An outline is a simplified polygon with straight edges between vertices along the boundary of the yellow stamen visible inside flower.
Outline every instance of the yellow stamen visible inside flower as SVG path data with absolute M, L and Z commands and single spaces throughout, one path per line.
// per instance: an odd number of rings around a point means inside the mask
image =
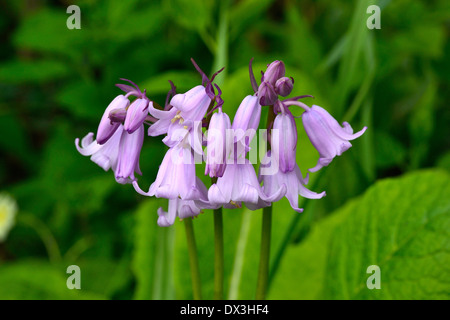
M 230 204 L 236 207 L 237 208 L 241 208 L 241 205 L 237 203 L 234 201 L 230 201 Z
M 173 123 L 175 123 L 178 119 L 179 121 L 180 125 L 181 124 L 185 121 L 184 120 L 181 116 L 181 114 L 180 116 L 181 111 L 177 111 L 176 115 L 174 117 L 171 121 Z

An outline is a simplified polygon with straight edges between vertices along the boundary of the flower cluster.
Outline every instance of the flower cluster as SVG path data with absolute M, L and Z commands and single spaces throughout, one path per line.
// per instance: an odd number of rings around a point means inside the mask
M 171 226 L 177 218 L 196 217 L 203 209 L 232 208 L 246 206 L 252 210 L 266 207 L 286 196 L 294 211 L 303 212 L 298 203 L 299 196 L 312 199 L 322 198 L 326 192 L 316 193 L 306 188 L 309 175 L 303 176 L 296 161 L 297 131 L 295 118 L 289 109 L 292 105 L 306 110 L 301 116 L 308 137 L 320 155 L 317 165 L 308 171 L 315 172 L 328 165 L 336 155 L 340 155 L 352 146 L 349 141 L 362 135 L 367 127 L 354 134 L 350 125 L 344 122 L 342 127 L 325 109 L 318 106 L 309 107 L 298 100 L 311 96 L 307 95 L 284 99 L 292 92 L 294 80 L 285 76 L 285 64 L 281 61 L 273 61 L 262 74 L 261 83 L 257 84 L 250 62 L 250 79 L 254 94 L 246 96 L 239 106 L 232 122 L 223 109 L 224 102 L 221 97 L 221 90 L 213 80 L 220 70 L 209 79 L 192 59 L 193 64 L 202 77 L 202 84 L 197 86 L 182 94 L 177 94 L 175 86 L 170 82 L 172 87 L 168 94 L 164 107 L 160 107 L 146 96 L 135 84 L 128 80 L 133 85 L 117 84 L 126 94 L 117 96 L 106 109 L 98 127 L 95 142 L 92 133 L 83 138 L 79 148 L 79 139 L 75 140 L 78 151 L 106 170 L 112 169 L 118 183 L 131 183 L 137 192 L 143 195 L 169 199 L 168 212 L 160 208 L 158 212 L 158 225 Z M 144 124 L 148 124 L 148 136 L 164 136 L 163 142 L 168 148 L 155 179 L 147 191 L 143 191 L 138 183 L 135 173 L 141 174 L 139 167 L 139 157 L 144 137 Z M 268 106 L 269 110 L 267 141 L 269 145 L 262 160 L 257 174 L 248 154 L 255 151 L 252 144 L 260 124 L 262 107 Z M 205 174 L 211 178 L 212 184 L 208 189 L 197 175 L 196 164 L 205 161 Z M 136 98 L 130 103 L 130 97 Z

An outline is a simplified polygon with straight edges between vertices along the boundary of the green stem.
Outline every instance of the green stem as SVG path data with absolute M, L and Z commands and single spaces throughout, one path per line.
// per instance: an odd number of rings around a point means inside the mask
M 261 239 L 260 260 L 256 293 L 256 300 L 265 300 L 266 296 L 268 284 L 269 269 L 270 249 L 271 234 L 272 214 L 272 206 L 263 208 L 262 228 Z
M 230 287 L 228 296 L 228 300 L 237 300 L 239 296 L 239 290 L 240 286 L 246 248 L 249 238 L 250 229 L 251 221 L 251 211 L 248 209 L 242 213 L 242 218 L 241 227 L 239 233 L 239 237 L 237 243 L 237 247 L 235 255 L 233 268 L 230 283 Z
M 192 220 L 191 218 L 185 218 L 184 221 L 188 250 L 192 281 L 193 295 L 194 300 L 202 300 L 201 288 L 200 269 L 199 271 L 198 255 L 196 246 Z
M 308 214 L 294 214 L 281 243 L 274 257 L 269 277 L 268 285 L 270 285 L 280 265 L 283 256 L 288 246 L 291 242 L 294 236 L 294 234 L 301 219 L 308 219 L 305 223 L 304 228 L 308 228 L 312 220 L 312 213 L 307 209 L 312 200 L 305 198 L 303 205 L 304 211 Z M 316 179 L 312 183 L 310 189 L 313 190 L 316 188 L 323 174 L 323 170 L 318 173 Z
M 224 253 L 223 230 L 223 219 L 222 208 L 214 210 L 214 233 L 215 247 L 214 270 L 214 300 L 223 300 L 224 284 Z
M 62 256 L 57 242 L 55 238 L 49 228 L 38 218 L 35 215 L 23 213 L 23 214 L 19 215 L 19 222 L 23 223 L 34 229 L 41 239 L 46 249 L 49 259 L 53 263 L 58 263 L 62 261 Z

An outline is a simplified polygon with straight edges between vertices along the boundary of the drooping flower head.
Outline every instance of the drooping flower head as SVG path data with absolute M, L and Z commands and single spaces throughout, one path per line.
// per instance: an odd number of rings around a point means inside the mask
M 191 61 L 202 76 L 202 84 L 195 87 L 184 93 L 176 94 L 174 88 L 169 94 L 164 111 L 151 106 L 148 111 L 155 119 L 154 124 L 150 126 L 148 133 L 153 136 L 167 134 L 162 140 L 169 148 L 160 166 L 156 179 L 147 192 L 142 191 L 137 182 L 133 182 L 134 190 L 143 195 L 170 199 L 168 213 L 160 209 L 158 223 L 165 226 L 173 224 L 175 217 L 191 216 L 198 214 L 200 209 L 208 207 L 207 189 L 201 180 L 196 176 L 195 163 L 195 156 L 199 154 L 203 158 L 202 142 L 203 138 L 202 127 L 207 122 L 212 122 L 216 130 L 223 132 L 231 126 L 228 116 L 221 109 L 223 102 L 220 89 L 217 85 L 213 85 L 214 78 L 220 70 L 209 79 L 193 60 Z M 225 155 L 223 144 L 218 134 L 211 133 L 209 142 L 211 149 L 209 156 L 210 162 L 206 169 L 209 174 L 213 176 L 223 174 L 224 168 L 220 160 Z M 218 90 L 216 95 L 214 87 Z M 212 114 L 211 119 L 206 118 Z M 212 113 L 219 108 L 217 113 Z
M 286 76 L 286 67 L 280 59 L 270 63 L 262 74 L 261 83 L 257 83 L 252 70 L 252 58 L 249 64 L 250 80 L 254 94 L 246 96 L 240 104 L 232 122 L 222 107 L 221 88 L 212 82 L 220 70 L 209 79 L 192 58 L 192 63 L 202 77 L 202 83 L 183 93 L 177 93 L 174 84 L 170 82 L 171 87 L 163 107 L 148 99 L 135 83 L 117 85 L 126 94 L 117 96 L 106 108 L 97 130 L 97 141 L 92 132 L 83 138 L 79 147 L 79 139 L 75 140 L 78 151 L 106 170 L 112 169 L 118 183 L 131 183 L 137 192 L 143 195 L 169 199 L 168 211 L 158 208 L 158 225 L 169 226 L 178 218 L 196 217 L 202 209 L 237 208 L 244 204 L 252 210 L 270 206 L 285 196 L 296 212 L 304 211 L 299 206 L 299 196 L 311 199 L 318 199 L 324 197 L 326 192 L 316 193 L 306 188 L 309 176 L 303 177 L 296 160 L 297 142 L 297 128 L 295 118 L 289 108 L 293 106 L 301 106 L 305 111 L 301 117 L 308 137 L 320 155 L 317 165 L 308 171 L 313 172 L 329 164 L 336 155 L 340 155 L 351 146 L 349 141 L 362 135 L 367 127 L 355 134 L 349 124 L 344 122 L 343 127 L 324 109 L 315 105 L 311 108 L 296 100 L 313 96 L 307 95 L 279 100 L 290 95 L 294 86 L 294 79 Z M 140 188 L 135 173 L 140 174 L 139 158 L 144 138 L 144 124 L 149 125 L 148 136 L 166 135 L 161 140 L 168 148 L 154 181 L 146 193 Z M 268 108 L 267 133 L 263 140 L 270 143 L 256 175 L 254 165 L 247 156 L 260 124 L 263 106 Z M 213 179 L 209 191 L 196 174 L 196 164 L 199 159 L 207 162 L 204 173 Z
M 159 208 L 157 211 L 159 217 L 157 222 L 159 226 L 164 227 L 168 227 L 174 224 L 176 217 L 178 217 L 181 219 L 197 216 L 202 210 L 197 206 L 195 202 L 191 200 L 184 200 L 177 198 L 173 199 L 169 199 L 168 210 L 167 212 L 162 209 L 164 208 Z
M 148 192 L 143 192 L 135 181 L 133 185 L 138 193 L 147 196 L 155 196 L 159 198 L 164 198 L 169 199 L 180 198 L 184 200 L 191 200 L 206 199 L 206 188 L 202 182 L 196 176 L 194 159 L 190 148 L 185 141 L 168 150 L 161 164 L 155 181 L 150 187 Z
M 326 195 L 325 191 L 320 193 L 316 193 L 304 187 L 308 184 L 309 177 L 308 173 L 304 179 L 296 162 L 295 161 L 293 170 L 284 172 L 280 170 L 273 174 L 262 175 L 261 173 L 263 169 L 274 165 L 272 161 L 276 162 L 278 158 L 270 156 L 272 151 L 268 150 L 266 157 L 261 165 L 259 178 L 263 183 L 263 192 L 268 196 L 278 195 L 281 187 L 284 186 L 285 191 L 283 194 L 288 200 L 292 208 L 297 212 L 302 213 L 303 209 L 299 207 L 299 203 L 298 199 L 299 195 L 305 198 L 312 199 L 320 199 Z M 276 166 L 280 164 L 275 164 Z
M 126 94 L 117 96 L 108 106 L 105 111 L 98 127 L 96 140 L 93 140 L 94 134 L 90 133 L 83 138 L 79 148 L 79 138 L 75 140 L 76 148 L 82 155 L 91 156 L 91 160 L 107 171 L 111 168 L 115 175 L 116 181 L 122 184 L 129 183 L 136 180 L 135 173 L 142 174 L 139 167 L 139 159 L 144 137 L 144 123 L 148 118 L 148 108 L 153 105 L 146 96 L 132 81 L 125 80 L 130 82 L 133 86 L 122 84 L 116 84 L 120 89 L 126 92 Z M 129 99 L 132 95 L 136 98 L 130 105 Z
M 361 136 L 366 131 L 367 127 L 363 127 L 363 129 L 356 133 L 353 133 L 353 130 L 349 123 L 343 121 L 343 127 L 338 123 L 336 119 L 331 116 L 326 110 L 314 104 L 311 108 L 300 102 L 292 102 L 291 100 L 290 104 L 301 106 L 305 111 L 302 115 L 302 119 L 305 130 L 311 142 L 319 153 L 320 157 L 316 166 L 308 170 L 311 172 L 315 172 L 326 166 L 328 166 L 335 156 L 339 156 L 353 145 L 348 140 L 353 140 Z

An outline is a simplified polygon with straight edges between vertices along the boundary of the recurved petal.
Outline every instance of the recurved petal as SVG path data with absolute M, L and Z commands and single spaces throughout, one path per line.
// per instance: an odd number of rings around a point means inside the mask
M 95 141 L 93 141 L 93 137 L 94 135 L 93 133 L 89 133 L 82 139 L 81 144 L 81 148 L 79 145 L 80 140 L 77 137 L 75 140 L 75 145 L 78 152 L 84 156 L 89 156 L 100 150 L 102 146 L 100 145 Z
M 325 196 L 326 196 L 326 192 L 324 191 L 320 193 L 317 193 L 312 191 L 308 189 L 304 186 L 300 184 L 299 187 L 299 193 L 302 197 L 310 199 L 319 199 Z
M 173 225 L 177 214 L 178 205 L 178 201 L 180 201 L 176 198 L 174 199 L 169 199 L 168 212 L 166 212 L 161 208 L 160 207 L 157 211 L 159 217 L 157 222 L 159 226 L 163 227 L 167 227 Z
M 348 140 L 352 140 L 357 138 L 361 136 L 365 131 L 368 127 L 365 127 L 357 133 L 353 134 L 353 130 L 351 126 L 348 122 L 343 122 L 343 127 L 338 123 L 336 119 L 329 114 L 325 109 L 317 105 L 313 105 L 310 111 L 317 112 L 321 116 L 324 122 L 330 128 L 333 133 L 341 139 Z
M 286 197 L 294 211 L 298 212 L 299 213 L 303 212 L 303 208 L 299 208 L 298 205 L 298 199 L 299 195 L 298 190 L 298 186 L 294 188 L 293 184 L 292 186 L 288 186 L 287 189 Z
M 316 166 L 310 169 L 307 170 L 310 172 L 316 172 L 320 170 L 322 168 L 327 166 L 332 162 L 333 158 L 319 158 L 318 162 L 317 162 Z

